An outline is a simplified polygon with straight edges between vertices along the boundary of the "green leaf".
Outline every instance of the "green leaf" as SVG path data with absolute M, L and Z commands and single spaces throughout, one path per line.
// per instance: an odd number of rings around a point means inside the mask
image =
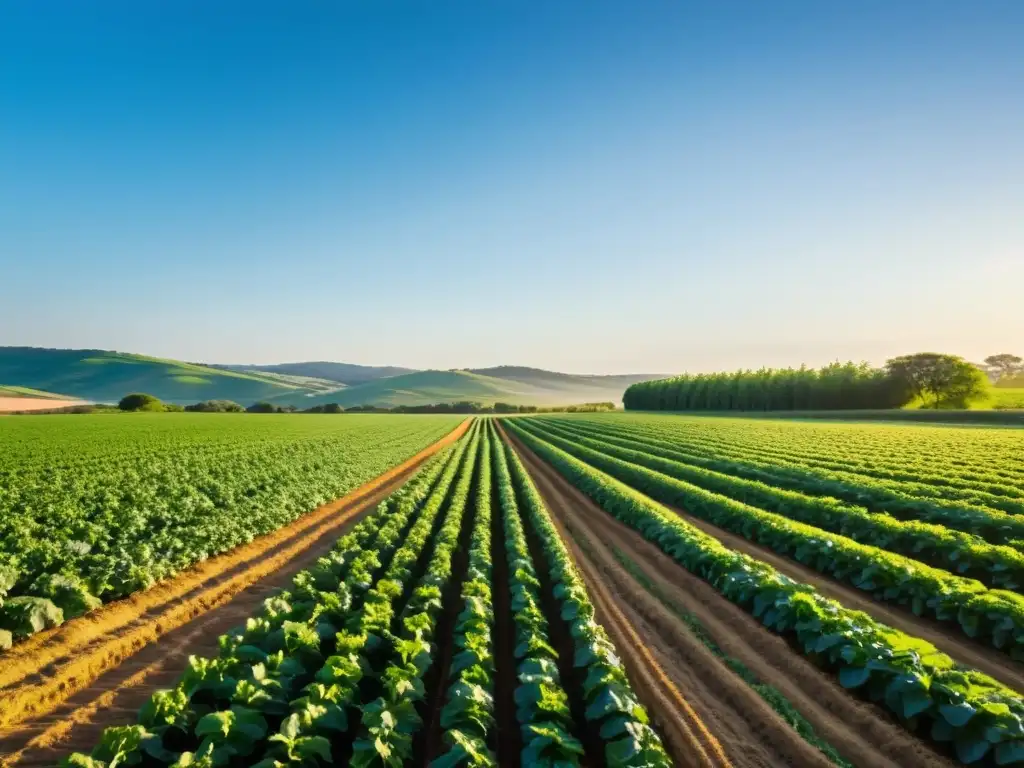
M 871 670 L 867 667 L 859 667 L 849 666 L 841 669 L 838 676 L 841 685 L 845 688 L 856 688 L 866 683 L 870 676 Z
M 967 724 L 975 714 L 976 710 L 969 704 L 965 702 L 960 704 L 947 704 L 939 706 L 939 711 L 942 716 L 949 724 L 955 728 L 961 728 Z

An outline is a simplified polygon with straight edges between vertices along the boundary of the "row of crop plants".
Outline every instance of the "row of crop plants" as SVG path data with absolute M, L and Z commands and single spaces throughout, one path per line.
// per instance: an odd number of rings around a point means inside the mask
M 586 462 L 528 427 L 529 419 L 517 419 L 507 423 L 515 435 L 606 511 L 634 529 L 691 572 L 712 584 L 724 597 L 746 609 L 771 630 L 791 639 L 803 652 L 837 675 L 841 684 L 883 705 L 912 730 L 924 729 L 936 742 L 952 742 L 957 755 L 964 764 L 989 759 L 1002 766 L 1024 762 L 1024 702 L 1017 693 L 977 671 L 958 668 L 954 661 L 927 642 L 882 625 L 861 612 L 849 610 L 809 586 L 790 579 L 763 562 L 731 550 L 631 487 L 589 464 L 589 459 L 605 461 L 591 452 Z M 718 503 L 736 505 L 730 499 Z M 759 524 L 751 517 L 751 529 Z
M 579 421 L 573 424 L 603 438 L 615 437 L 642 442 L 657 449 L 671 451 L 670 458 L 811 495 L 832 497 L 867 507 L 874 512 L 885 512 L 895 517 L 944 525 L 980 536 L 993 543 L 1001 544 L 1014 539 L 1024 539 L 1024 518 L 1002 510 L 941 499 L 916 497 L 902 490 L 883 487 L 867 478 L 844 478 L 835 473 L 811 472 L 805 468 L 766 461 L 763 456 L 756 453 L 738 460 L 730 454 L 724 457 L 708 450 L 701 442 L 693 444 L 681 439 L 671 425 L 660 425 L 657 421 L 647 424 Z
M 865 483 L 906 496 L 942 500 L 945 494 L 978 496 L 979 505 L 1009 503 L 1008 511 L 1018 510 L 1022 494 L 1019 485 L 1024 475 L 1015 465 L 1013 448 L 1000 442 L 1000 450 L 983 450 L 1000 430 L 959 430 L 970 437 L 966 440 L 950 434 L 952 428 L 893 425 L 831 425 L 834 431 L 827 431 L 823 426 L 789 422 L 762 423 L 746 420 L 739 423 L 720 419 L 698 421 L 672 416 L 634 416 L 619 420 L 590 418 L 579 421 L 604 428 L 636 429 L 689 450 L 697 450 L 706 455 L 757 462 L 766 461 L 774 467 L 853 484 Z M 861 433 L 866 430 L 877 438 L 868 439 Z
M 331 555 L 295 577 L 292 590 L 266 600 L 262 614 L 248 620 L 243 630 L 221 637 L 219 656 L 209 659 L 190 657 L 189 667 L 173 689 L 157 692 L 140 712 L 139 725 L 108 728 L 91 755 L 72 754 L 66 764 L 91 768 L 145 762 L 177 766 L 223 766 L 239 760 L 265 766 L 337 762 L 338 736 L 372 727 L 373 710 L 367 706 L 360 726 L 360 710 L 367 678 L 375 673 L 367 658 L 385 643 L 390 644 L 391 604 L 404 590 L 402 583 L 386 577 L 400 575 L 415 566 L 430 536 L 434 521 L 470 464 L 478 438 L 475 434 L 444 452 L 336 545 Z M 389 722 L 393 716 L 384 712 L 382 719 Z
M 91 755 L 75 754 L 64 765 L 95 768 L 140 764 L 198 768 L 350 765 L 364 768 L 409 765 L 419 756 L 436 767 L 494 765 L 494 626 L 492 608 L 491 515 L 500 512 L 514 607 L 517 717 L 524 734 L 522 760 L 530 766 L 570 767 L 586 760 L 567 706 L 569 695 L 558 675 L 557 654 L 547 640 L 548 621 L 559 620 L 570 626 L 576 647 L 573 663 L 585 673 L 586 715 L 589 726 L 599 729 L 604 753 L 588 764 L 619 767 L 672 765 L 635 696 L 612 644 L 594 619 L 594 609 L 530 481 L 515 456 L 509 457 L 490 423 L 477 421 L 469 435 L 434 459 L 405 486 L 337 542 L 331 554 L 294 578 L 292 589 L 266 600 L 262 611 L 240 629 L 222 637 L 216 658 L 190 658 L 188 668 L 174 688 L 155 693 L 139 714 L 139 725 L 109 727 Z M 559 617 L 545 616 L 539 607 L 539 586 L 519 510 L 521 503 L 540 541 L 561 610 Z M 459 610 L 451 637 L 439 634 L 449 594 L 455 595 Z M 462 530 L 468 531 L 468 558 L 465 576 L 454 571 L 453 558 Z M 424 754 L 424 734 L 433 727 L 443 730 L 444 742 L 437 754 Z M 490 509 L 493 474 L 501 510 Z M 438 722 L 431 722 L 437 700 L 443 703 Z M 450 665 L 439 662 L 453 643 Z
M 851 482 L 866 479 L 908 492 L 942 498 L 948 493 L 973 495 L 980 493 L 996 504 L 1007 501 L 1013 504 L 1007 511 L 1015 511 L 1024 495 L 1019 485 L 1024 476 L 1012 463 L 1013 451 L 989 453 L 978 450 L 981 443 L 969 441 L 954 447 L 946 444 L 951 435 L 940 429 L 943 440 L 925 439 L 919 427 L 859 425 L 855 429 L 878 435 L 877 440 L 864 441 L 862 434 L 850 434 L 850 425 L 842 432 L 830 432 L 808 425 L 777 422 L 767 427 L 747 420 L 743 434 L 721 429 L 721 419 L 713 430 L 706 424 L 681 423 L 671 418 L 634 417 L 632 424 L 642 424 L 647 431 L 659 431 L 675 441 L 726 457 L 768 461 L 802 471 L 834 473 Z M 967 432 L 978 436 L 978 441 L 990 438 L 991 432 Z
M 1009 654 L 1016 659 L 1024 659 L 1024 597 L 1006 590 L 989 589 L 977 580 L 965 578 L 868 544 L 861 543 L 840 535 L 828 535 L 821 529 L 706 489 L 690 481 L 665 473 L 678 471 L 668 461 L 648 457 L 645 453 L 610 447 L 599 450 L 544 430 L 534 423 L 522 422 L 535 435 L 663 503 L 678 506 L 697 517 L 756 542 L 872 595 L 875 599 L 908 607 L 914 612 L 957 626 L 966 634 Z M 657 465 L 660 471 L 648 468 L 650 464 Z
M 860 542 L 873 545 L 976 580 L 996 589 L 1016 590 L 1024 586 L 1024 554 L 1011 547 L 989 543 L 976 536 L 945 526 L 913 520 L 902 520 L 883 514 L 872 514 L 863 507 L 829 497 L 813 496 L 772 485 L 769 479 L 750 479 L 701 465 L 699 456 L 684 462 L 685 455 L 656 445 L 577 428 L 571 421 L 537 421 L 531 423 L 551 436 L 557 436 L 616 458 L 643 466 L 705 489 Z
M 1024 467 L 1014 461 L 1019 453 L 1019 436 L 1015 430 L 910 425 L 906 424 L 858 422 L 814 422 L 772 419 L 730 419 L 647 414 L 628 414 L 614 419 L 588 415 L 579 420 L 606 426 L 611 423 L 636 426 L 659 431 L 673 441 L 729 456 L 744 453 L 755 457 L 765 451 L 773 456 L 788 457 L 799 464 L 816 461 L 834 461 L 842 463 L 846 471 L 867 475 L 879 469 L 884 471 L 899 470 L 918 478 L 931 475 L 1018 487 L 1024 476 Z
M 8 428 L 11 450 L 0 458 L 0 652 L 26 637 L 151 586 L 191 566 L 270 533 L 394 467 L 456 427 L 457 417 L 397 417 L 389 422 L 373 416 L 332 426 L 308 422 L 276 432 L 261 427 L 259 421 L 223 423 L 220 419 L 175 429 L 153 422 L 88 420 L 60 429 Z

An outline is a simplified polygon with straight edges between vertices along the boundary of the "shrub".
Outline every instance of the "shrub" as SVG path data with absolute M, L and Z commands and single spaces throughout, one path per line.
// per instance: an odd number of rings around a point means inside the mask
M 123 411 L 138 411 L 159 412 L 164 410 L 163 404 L 157 397 L 144 393 L 134 393 L 126 395 L 119 401 L 118 408 Z
M 245 408 L 236 402 L 229 400 L 220 399 L 203 401 L 189 406 L 185 406 L 184 410 L 191 412 L 213 412 L 222 413 L 226 412 L 239 413 L 244 412 Z

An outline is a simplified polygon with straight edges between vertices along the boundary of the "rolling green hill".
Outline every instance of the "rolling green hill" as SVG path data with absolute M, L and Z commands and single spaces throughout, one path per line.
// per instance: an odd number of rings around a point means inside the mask
M 0 382 L 9 387 L 28 387 L 96 402 L 116 402 L 127 393 L 139 391 L 150 393 L 168 402 L 191 403 L 207 399 L 229 399 L 244 403 L 304 394 L 314 390 L 260 375 L 221 370 L 178 361 L 100 350 L 63 350 L 20 347 L 0 347 Z
M 627 387 L 635 383 L 665 377 L 661 374 L 591 375 L 568 374 L 521 366 L 500 366 L 483 369 L 469 369 L 469 373 L 515 382 L 535 390 L 555 393 L 562 392 L 569 394 L 574 398 L 571 402 L 583 402 L 620 401 L 623 393 Z
M 243 372 L 258 372 L 324 380 L 351 386 L 366 383 L 377 379 L 416 372 L 415 369 L 391 366 L 369 366 L 323 361 L 290 363 L 267 365 L 216 365 L 212 367 Z
M 444 402 L 467 401 L 482 403 L 492 403 L 496 401 L 523 403 L 537 403 L 531 396 L 508 382 L 462 371 L 427 370 L 391 377 L 379 379 L 359 385 L 347 387 L 334 393 L 303 399 L 303 406 L 331 403 L 337 403 L 345 407 L 360 405 L 394 406 L 399 405 L 418 405 Z
M 71 399 L 66 396 L 22 386 L 6 386 L 0 385 L 0 397 L 64 400 Z
M 231 399 L 246 406 L 262 400 L 304 408 L 327 403 L 338 403 L 344 407 L 360 405 L 394 406 L 466 401 L 488 404 L 496 402 L 535 405 L 561 405 L 604 401 L 619 402 L 628 384 L 658 376 L 579 376 L 523 367 L 507 366 L 474 370 L 433 370 L 417 371 L 396 367 L 377 367 L 321 362 L 258 366 L 205 365 L 103 350 L 64 350 L 23 347 L 0 347 L 0 381 L 4 386 L 30 388 L 95 402 L 115 402 L 130 392 L 147 392 L 167 402 L 187 404 L 209 399 Z
M 481 370 L 431 370 L 378 379 L 369 383 L 348 387 L 335 393 L 302 400 L 307 406 L 334 402 L 346 407 L 358 405 L 418 405 L 441 402 L 468 401 L 487 404 L 498 402 L 532 405 L 563 405 L 579 403 L 612 401 L 618 405 L 627 386 L 635 380 L 645 380 L 656 376 L 577 376 L 524 368 L 502 367 L 489 370 L 503 375 L 487 375 Z

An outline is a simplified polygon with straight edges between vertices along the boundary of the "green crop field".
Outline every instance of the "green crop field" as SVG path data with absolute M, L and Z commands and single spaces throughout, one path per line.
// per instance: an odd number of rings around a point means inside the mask
M 425 764 L 424 756 L 435 756 L 434 766 L 579 766 L 589 755 L 610 766 L 668 768 L 673 764 L 631 686 L 615 645 L 594 618 L 596 609 L 520 459 L 504 446 L 490 420 L 479 420 L 468 435 L 433 459 L 403 488 L 335 544 L 329 555 L 293 579 L 293 590 L 272 598 L 235 633 L 223 636 L 217 656 L 191 659 L 174 687 L 156 692 L 138 714 L 139 725 L 110 727 L 99 736 L 91 755 L 73 755 L 66 765 L 89 766 L 143 762 L 149 766 L 242 765 L 349 765 L 364 768 Z M 571 666 L 560 662 L 556 642 L 575 656 Z M 583 725 L 590 735 L 577 739 Z
M 33 761 L 63 756 L 65 766 L 236 766 L 528 766 L 656 768 L 690 764 L 745 765 L 746 749 L 781 751 L 758 765 L 1024 765 L 1024 462 L 1024 431 L 1018 428 L 617 413 L 478 418 L 380 496 L 380 502 L 272 589 L 256 589 L 242 604 L 198 609 L 221 637 L 150 641 L 163 656 L 159 683 L 136 675 L 123 683 L 141 709 L 103 710 L 103 686 L 84 692 L 71 727 L 89 754 L 27 745 Z M 189 565 L 284 525 L 450 433 L 459 417 L 147 414 L 134 417 L 28 417 L 0 422 L 0 555 L 13 577 L 0 620 L 28 648 L 32 631 L 107 614 L 100 601 L 157 593 Z M 31 646 L 9 670 L 0 654 L 0 690 L 12 703 L 0 716 L 0 728 L 32 717 L 36 679 L 52 680 L 47 695 L 57 701 L 83 665 L 52 663 L 81 647 L 90 664 L 122 641 L 114 636 L 78 642 L 76 630 L 61 634 L 57 652 Z
M 140 414 L 122 418 L 84 417 L 10 418 L 0 421 L 0 600 L 0 628 L 20 637 L 83 612 L 105 601 L 130 595 L 193 564 L 269 532 L 389 469 L 452 430 L 460 419 L 446 416 L 406 417 L 354 416 L 345 418 L 175 414 L 171 416 Z
M 804 652 L 836 671 L 843 687 L 867 692 L 908 723 L 929 722 L 932 739 L 953 744 L 956 757 L 966 764 L 992 759 L 999 765 L 1024 762 L 1024 703 L 1018 690 L 1002 685 L 1004 664 L 993 668 L 1000 680 L 969 670 L 914 634 L 903 634 L 816 592 L 812 585 L 788 581 L 756 554 L 776 555 L 810 570 L 783 569 L 790 576 L 821 572 L 823 585 L 842 583 L 870 598 L 869 604 L 889 605 L 946 627 L 946 631 L 1005 655 L 1007 668 L 1024 659 L 1024 441 L 1023 430 L 884 424 L 813 423 L 643 414 L 521 417 L 508 422 L 516 436 L 610 514 L 640 533 L 691 572 L 710 582 L 726 599 L 746 607 L 767 627 L 793 639 Z M 752 543 L 753 558 L 730 549 L 728 533 Z
M 1024 388 L 1018 387 L 1013 388 L 1007 387 L 996 387 L 992 389 L 993 401 L 993 407 L 1000 409 L 1024 409 Z

